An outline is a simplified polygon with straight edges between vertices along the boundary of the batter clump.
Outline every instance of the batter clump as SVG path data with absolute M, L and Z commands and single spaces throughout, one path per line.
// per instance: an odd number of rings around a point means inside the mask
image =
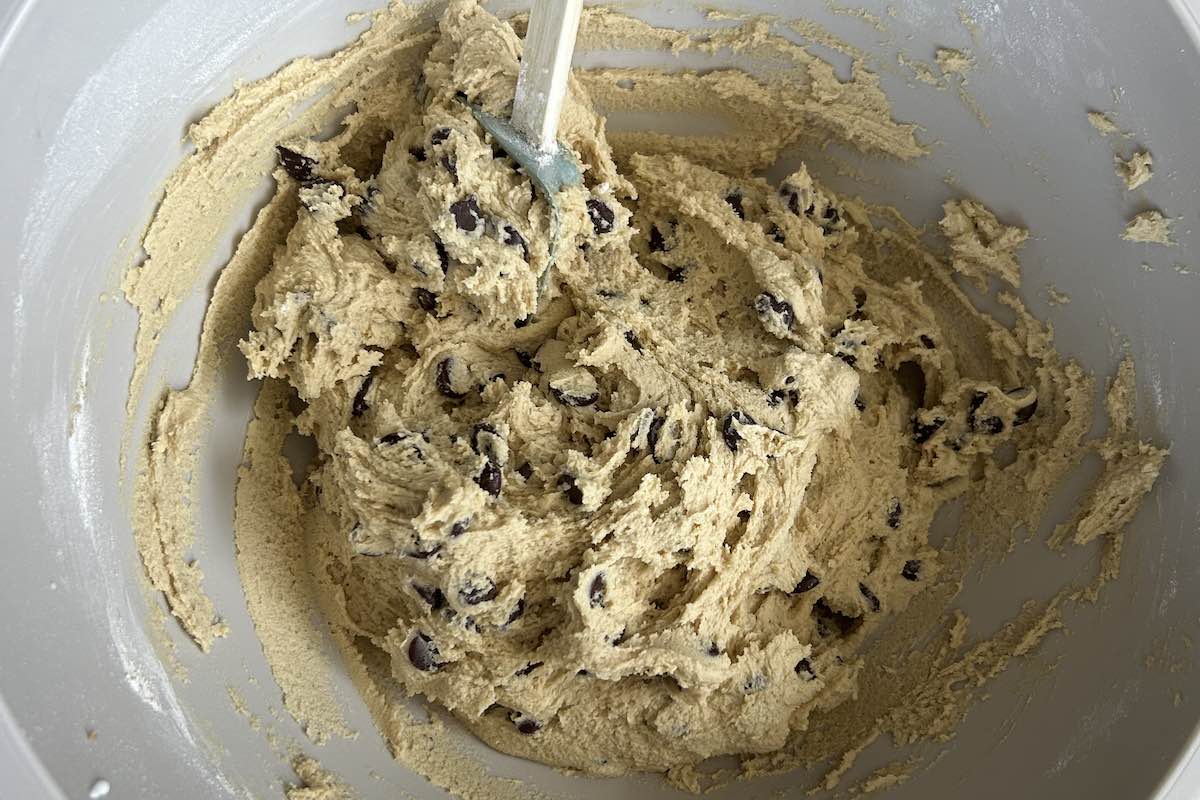
M 302 403 L 294 425 L 318 445 L 310 500 L 336 527 L 337 552 L 323 568 L 336 587 L 333 623 L 385 659 L 396 682 L 450 710 L 487 743 L 510 753 L 596 774 L 680 768 L 719 754 L 767 754 L 797 740 L 814 712 L 832 709 L 856 695 L 864 639 L 893 619 L 937 577 L 941 564 L 928 532 L 937 509 L 992 479 L 997 451 L 1016 452 L 1027 490 L 1042 496 L 1037 460 L 1065 450 L 1063 407 L 1081 382 L 1029 322 L 1010 330 L 977 311 L 950 275 L 1018 281 L 1015 253 L 1026 237 L 971 201 L 946 206 L 954 268 L 883 226 L 862 202 L 836 196 L 800 169 L 780 181 L 717 172 L 681 153 L 630 154 L 617 163 L 586 92 L 574 83 L 560 134 L 584 167 L 585 183 L 560 197 L 565 219 L 548 290 L 539 297 L 538 278 L 548 266 L 548 206 L 527 178 L 477 125 L 464 99 L 500 116 L 509 114 L 519 63 L 519 37 L 472 2 L 455 2 L 444 17 L 420 76 L 399 76 L 379 97 L 374 136 L 280 142 L 280 192 L 299 196 L 295 222 L 256 292 L 252 330 L 241 343 L 252 377 L 284 379 Z

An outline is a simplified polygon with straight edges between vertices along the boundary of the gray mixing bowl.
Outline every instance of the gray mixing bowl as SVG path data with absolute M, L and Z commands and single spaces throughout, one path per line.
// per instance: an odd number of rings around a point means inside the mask
M 5 547 L 0 557 L 0 614 L 5 621 L 0 671 L 0 797 L 85 797 L 101 777 L 118 798 L 278 796 L 288 767 L 230 706 L 226 686 L 238 687 L 249 707 L 287 738 L 304 739 L 284 712 L 242 603 L 230 538 L 233 479 L 252 390 L 232 365 L 206 454 L 199 556 L 232 635 L 203 657 L 167 623 L 190 680 L 179 681 L 163 666 L 150 631 L 161 624 L 161 599 L 147 593 L 130 532 L 130 483 L 143 434 L 145 397 L 132 427 L 123 427 L 135 317 L 118 290 L 164 181 L 186 152 L 185 127 L 232 90 L 235 80 L 264 76 L 297 55 L 326 53 L 350 40 L 366 23 L 346 24 L 346 14 L 381 0 L 0 0 L 0 331 L 0 489 Z M 952 193 L 974 194 L 1034 232 L 1026 253 L 1028 299 L 1035 313 L 1053 322 L 1062 351 L 1109 375 L 1126 340 L 1139 366 L 1143 435 L 1173 447 L 1166 471 L 1130 531 L 1122 578 L 1100 600 L 1069 613 L 1068 630 L 996 680 L 937 763 L 888 795 L 897 798 L 1188 798 L 1200 796 L 1200 768 L 1194 762 L 1200 702 L 1194 643 L 1200 641 L 1200 499 L 1193 481 L 1200 472 L 1200 292 L 1200 158 L 1200 33 L 1195 8 L 1180 0 L 855 0 L 887 23 L 890 35 L 822 3 L 710 1 L 698 5 L 807 15 L 894 67 L 882 77 L 902 119 L 932 120 L 933 156 L 909 167 L 872 161 L 863 168 L 881 179 L 867 193 L 926 221 Z M 319 749 L 321 760 L 369 797 L 444 795 L 392 762 L 348 686 L 342 686 L 361 736 Z M 1073 562 L 1037 553 L 1009 560 L 963 599 L 984 630 L 1014 611 L 992 600 L 1047 591 L 1064 570 L 1083 569 L 1094 553 L 1075 554 Z M 908 84 L 895 67 L 897 48 L 928 60 L 936 45 L 971 47 L 981 59 L 970 88 L 992 122 L 987 132 L 954 95 Z M 225 246 L 172 325 L 153 369 L 173 386 L 186 382 L 210 280 L 230 252 Z M 493 755 L 498 774 L 523 776 L 562 796 L 675 796 L 656 782 L 589 781 Z M 1117 238 L 1125 218 L 1154 205 L 1177 218 L 1178 248 L 1125 244 Z M 1152 149 L 1159 174 L 1144 192 L 1124 193 L 1112 175 L 1113 146 L 1127 153 L 1136 141 Z M 628 3 L 631 13 L 678 26 L 705 23 L 691 2 Z M 1105 139 L 1088 126 L 1085 110 L 1112 110 L 1132 141 Z M 788 784 L 781 778 L 731 788 L 718 796 L 765 797 Z M 817 153 L 811 166 L 841 190 L 833 153 Z M 607 63 L 632 57 L 583 52 L 581 63 Z M 1050 282 L 1073 301 L 1051 307 L 1045 289 Z M 959 21 L 960 7 L 979 23 L 977 43 Z M 250 220 L 247 215 L 230 223 L 228 245 Z

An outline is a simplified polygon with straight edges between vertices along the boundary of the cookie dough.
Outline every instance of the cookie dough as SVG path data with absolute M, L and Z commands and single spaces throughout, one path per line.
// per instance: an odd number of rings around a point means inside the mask
M 1153 210 L 1139 213 L 1129 221 L 1122 236 L 1124 240 L 1137 243 L 1148 243 L 1169 246 L 1173 246 L 1174 242 L 1171 236 L 1171 229 L 1172 219 L 1164 216 L 1160 211 Z
M 1115 155 L 1115 167 L 1117 175 L 1121 178 L 1125 185 L 1127 190 L 1132 191 L 1147 183 L 1153 176 L 1153 160 L 1151 154 L 1145 151 L 1138 151 L 1127 160 Z
M 587 184 L 560 197 L 566 221 L 549 291 L 539 298 L 536 282 L 548 259 L 547 205 L 474 121 L 462 97 L 498 115 L 508 112 L 518 67 L 519 40 L 513 30 L 470 2 L 458 2 L 444 16 L 420 80 L 402 87 L 384 151 L 373 162 L 347 142 L 285 141 L 279 147 L 281 190 L 300 197 L 295 224 L 256 293 L 252 331 L 241 344 L 253 377 L 286 379 L 305 406 L 295 423 L 320 449 L 310 480 L 341 533 L 340 605 L 354 633 L 386 654 L 396 680 L 453 712 L 491 745 L 548 763 L 598 773 L 669 769 L 725 753 L 770 753 L 806 726 L 809 713 L 854 696 L 860 644 L 939 574 L 938 551 L 927 542 L 933 513 L 969 487 L 975 465 L 1005 445 L 1024 445 L 1040 408 L 1037 366 L 1029 354 L 961 337 L 962 300 L 909 277 L 891 281 L 867 268 L 877 244 L 866 210 L 816 184 L 803 167 L 779 182 L 721 174 L 678 155 L 633 156 L 619 169 L 606 142 L 603 123 L 578 87 L 566 107 L 561 136 L 584 165 Z M 946 208 L 958 268 L 978 279 L 990 271 L 1015 284 L 1013 255 L 1025 232 L 1005 227 L 978 204 L 963 201 Z

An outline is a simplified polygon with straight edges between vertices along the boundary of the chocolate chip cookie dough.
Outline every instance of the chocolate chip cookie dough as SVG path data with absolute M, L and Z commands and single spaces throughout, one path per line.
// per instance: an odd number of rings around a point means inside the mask
M 1006 225 L 973 199 L 945 205 L 943 252 L 931 252 L 902 219 L 822 186 L 802 167 L 778 181 L 758 176 L 802 132 L 822 131 L 905 159 L 921 153 L 909 127 L 892 122 L 877 86 L 860 72 L 845 84 L 799 48 L 756 35 L 801 62 L 812 85 L 808 100 L 780 103 L 781 87 L 732 71 L 709 74 L 608 70 L 574 80 L 560 135 L 584 167 L 585 183 L 562 196 L 564 224 L 547 291 L 537 288 L 548 261 L 548 207 L 519 169 L 478 127 L 464 100 L 504 116 L 510 109 L 520 55 L 519 35 L 469 0 L 456 0 L 441 19 L 419 70 L 383 74 L 369 47 L 338 61 L 357 109 L 335 137 L 287 136 L 268 142 L 279 190 L 254 231 L 280 240 L 261 268 L 241 352 L 264 389 L 239 486 L 239 548 L 302 533 L 270 529 L 276 519 L 308 528 L 315 542 L 309 566 L 333 632 L 398 753 L 409 748 L 393 722 L 407 713 L 395 688 L 433 700 L 496 749 L 595 775 L 665 770 L 690 787 L 693 766 L 714 755 L 736 754 L 758 772 L 840 755 L 887 730 L 897 739 L 947 735 L 981 681 L 1057 625 L 1059 600 L 1027 610 L 980 662 L 958 653 L 967 623 L 957 618 L 945 649 L 931 661 L 912 661 L 887 692 L 867 665 L 866 640 L 944 614 L 974 553 L 1005 550 L 1018 526 L 1036 527 L 1050 494 L 1088 448 L 1092 380 L 1054 351 L 1048 331 L 1010 294 L 1001 295 L 1018 320 L 1006 327 L 978 310 L 954 278 L 1017 287 L 1024 230 Z M 589 96 L 611 97 L 623 81 L 658 86 L 660 101 L 679 109 L 708 94 L 788 116 L 734 153 L 721 139 L 608 133 Z M 1080 519 L 1115 542 L 1157 473 L 1164 452 L 1137 442 L 1128 423 L 1110 450 L 1124 460 Z M 282 461 L 265 457 L 291 427 L 314 442 L 318 456 L 294 496 Z M 582 29 L 675 47 L 671 34 L 597 10 Z M 961 498 L 975 538 L 936 546 L 929 541 L 934 514 Z M 271 573 L 243 574 L 253 597 L 273 593 Z M 264 643 L 278 637 L 256 617 Z

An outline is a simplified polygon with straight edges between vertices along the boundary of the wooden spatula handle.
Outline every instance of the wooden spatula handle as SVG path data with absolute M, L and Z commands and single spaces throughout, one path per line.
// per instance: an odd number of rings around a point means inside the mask
M 542 150 L 551 153 L 557 148 L 557 130 L 568 80 L 583 0 L 533 0 L 512 115 L 512 124 Z

